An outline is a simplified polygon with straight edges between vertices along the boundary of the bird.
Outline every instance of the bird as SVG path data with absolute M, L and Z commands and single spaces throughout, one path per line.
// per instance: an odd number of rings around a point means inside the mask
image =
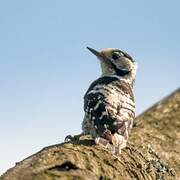
M 135 117 L 135 100 L 133 90 L 135 79 L 136 78 L 137 64 L 133 58 L 128 54 L 120 49 L 114 48 L 108 48 L 98 51 L 92 48 L 88 47 L 86 48 L 92 53 L 99 59 L 102 73 L 101 76 L 91 83 L 87 91 L 84 96 L 84 118 L 82 122 L 82 133 L 79 135 L 91 135 L 93 138 L 96 144 L 101 146 L 111 151 L 114 155 L 121 154 L 122 149 L 126 147 L 127 142 Z

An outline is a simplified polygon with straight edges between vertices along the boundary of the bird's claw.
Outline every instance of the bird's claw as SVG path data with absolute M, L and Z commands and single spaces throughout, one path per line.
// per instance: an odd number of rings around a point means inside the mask
M 73 140 L 73 136 L 71 135 L 67 135 L 64 140 L 64 142 L 69 142 Z
M 76 136 L 68 135 L 66 136 L 64 141 L 66 142 L 75 141 L 79 141 L 81 134 L 79 135 L 74 135 Z

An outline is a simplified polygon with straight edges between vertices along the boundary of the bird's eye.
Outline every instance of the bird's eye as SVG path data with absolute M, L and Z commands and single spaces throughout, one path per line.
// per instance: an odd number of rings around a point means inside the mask
M 112 55 L 112 59 L 116 60 L 116 58 L 117 60 L 120 56 L 118 52 L 113 52 Z
M 112 54 L 112 58 L 115 60 L 122 56 L 124 56 L 124 54 L 120 52 L 113 52 Z

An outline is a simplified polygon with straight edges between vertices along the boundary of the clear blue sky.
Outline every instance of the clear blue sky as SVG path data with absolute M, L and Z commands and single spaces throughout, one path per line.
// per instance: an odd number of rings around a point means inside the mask
M 114 1 L 96 0 L 86 1 L 82 0 L 72 1 L 68 0 L 64 1 L 56 0 L 49 1 L 45 0 L 33 0 L 29 1 L 19 0 L 5 0 L 0 2 L 0 103 L 0 173 L 12 166 L 17 162 L 46 146 L 53 144 L 62 142 L 63 138 L 68 134 L 78 134 L 81 130 L 81 122 L 83 118 L 83 96 L 90 83 L 100 75 L 100 68 L 98 60 L 85 49 L 86 45 L 98 49 L 109 47 L 115 47 L 126 51 L 134 57 L 139 66 L 135 89 L 137 108 L 137 114 L 139 114 L 147 108 L 179 87 L 180 83 L 180 3 L 178 0 L 170 1 L 166 0 L 136 1 L 130 1 L 112 0 Z

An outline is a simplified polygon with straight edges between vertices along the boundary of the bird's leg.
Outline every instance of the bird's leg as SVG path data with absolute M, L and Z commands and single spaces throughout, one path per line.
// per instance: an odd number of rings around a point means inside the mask
M 64 140 L 66 142 L 72 141 L 76 141 L 76 142 L 80 140 L 80 138 L 83 134 L 84 133 L 80 133 L 80 134 L 72 136 L 73 135 L 67 135 Z

